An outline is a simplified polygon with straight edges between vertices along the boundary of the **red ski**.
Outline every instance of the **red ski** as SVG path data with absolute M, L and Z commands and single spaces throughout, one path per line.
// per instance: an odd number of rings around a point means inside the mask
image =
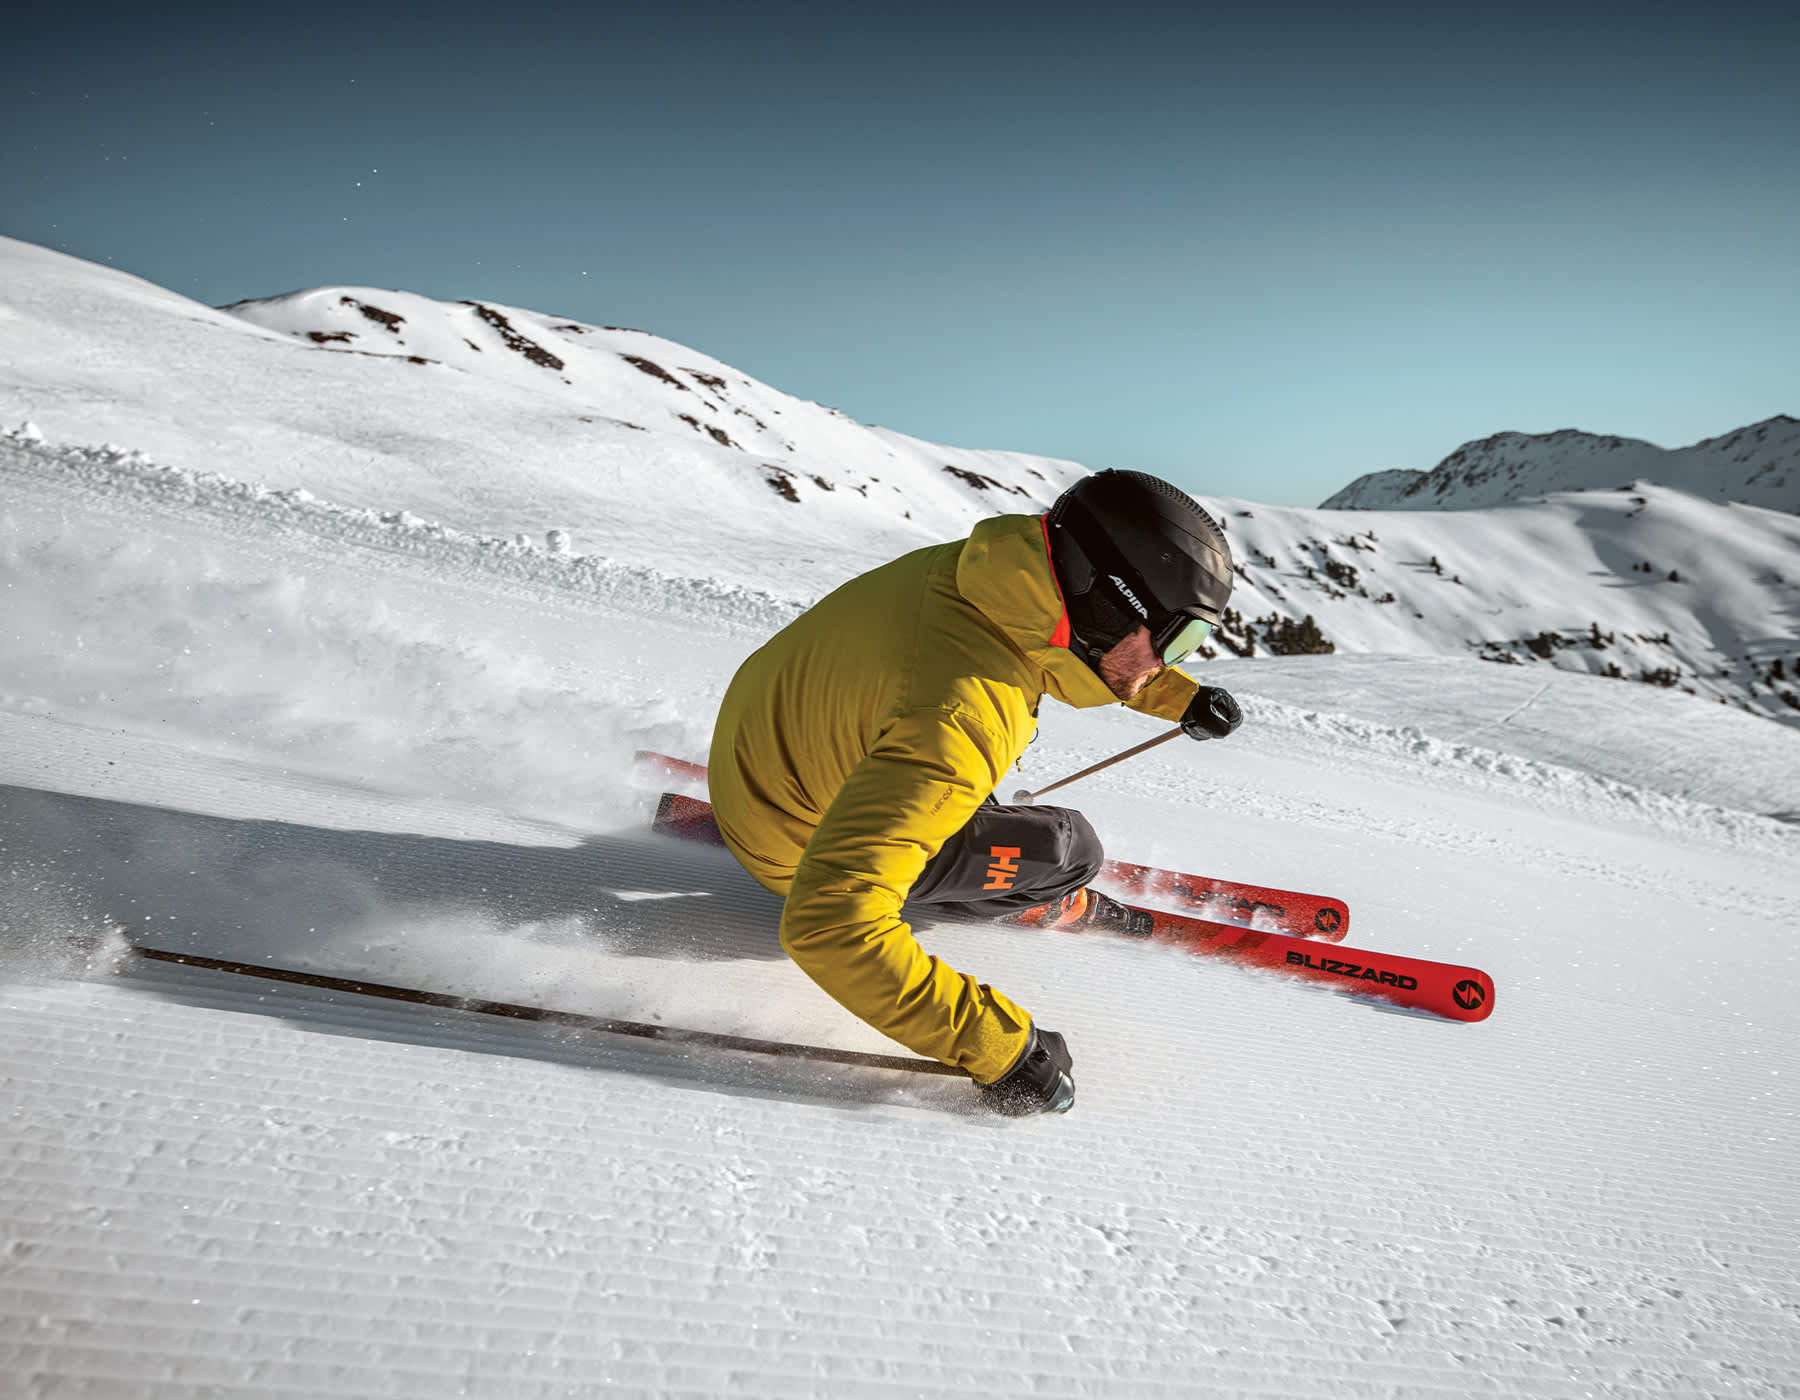
M 1124 902 L 1170 904 L 1204 918 L 1334 942 L 1342 941 L 1348 931 L 1349 911 L 1345 902 L 1328 897 L 1160 869 L 1121 861 L 1107 861 L 1096 884 Z M 705 789 L 705 766 L 642 750 L 635 755 L 641 772 L 653 780 L 675 782 L 690 790 L 689 794 L 665 793 L 653 824 L 656 831 L 686 839 L 722 845 L 708 804 L 691 791 Z
M 707 768 L 703 765 L 650 751 L 637 751 L 633 757 L 641 773 L 658 781 L 669 780 L 703 789 L 707 780 Z
M 1173 903 L 1208 919 L 1334 942 L 1346 937 L 1350 914 L 1345 902 L 1328 897 L 1189 874 L 1117 861 L 1107 861 L 1096 884 L 1107 893 L 1127 902 Z
M 667 792 L 661 795 L 658 808 L 652 823 L 653 832 L 723 847 L 724 842 L 714 819 L 710 804 L 700 799 Z
M 1177 946 L 1194 953 L 1224 958 L 1248 966 L 1274 971 L 1355 994 L 1378 998 L 1400 1006 L 1463 1022 L 1482 1021 L 1492 1012 L 1495 991 L 1491 977 L 1475 968 L 1359 949 L 1333 948 L 1329 957 L 1315 943 L 1295 937 L 1148 909 L 1153 921 L 1147 940 Z

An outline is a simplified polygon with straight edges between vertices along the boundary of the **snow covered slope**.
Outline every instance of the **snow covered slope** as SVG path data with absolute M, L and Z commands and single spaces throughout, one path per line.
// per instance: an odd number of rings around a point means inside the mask
M 766 582 L 739 564 L 745 550 L 775 535 L 789 541 L 780 567 L 794 588 L 816 594 L 840 581 L 838 541 L 855 536 L 876 558 L 965 533 L 976 519 L 1007 509 L 1040 509 L 1082 471 L 1072 464 L 1018 454 L 947 448 L 855 423 L 833 410 L 780 393 L 697 351 L 639 332 L 604 329 L 489 303 L 441 303 L 406 293 L 334 288 L 213 310 L 131 277 L 18 241 L 0 239 L 0 424 L 30 422 L 55 443 L 121 443 L 170 467 L 306 490 L 344 505 L 400 510 L 457 529 L 543 540 L 549 531 L 582 553 L 653 564 L 672 541 L 711 540 L 708 574 L 740 585 Z
M 1231 605 L 1240 618 L 1219 635 L 1219 652 L 1259 655 L 1304 644 L 1284 619 L 1312 617 L 1320 640 L 1341 652 L 1453 657 L 1542 670 L 1558 669 L 1647 683 L 1793 724 L 1800 723 L 1800 516 L 1736 504 L 1718 505 L 1675 490 L 1644 485 L 1619 491 L 1564 493 L 1533 504 L 1457 512 L 1328 512 L 1218 500 L 1241 572 Z
M 1067 1118 L 1010 1124 L 971 1114 L 962 1083 L 700 1053 L 135 961 L 114 930 L 156 945 L 474 996 L 861 1049 L 893 1049 L 837 1008 L 779 954 L 772 903 L 721 854 L 648 839 L 628 757 L 638 745 L 701 754 L 724 682 L 789 604 L 715 579 L 704 544 L 669 540 L 662 569 L 565 557 L 95 452 L 15 441 L 0 446 L 0 1055 L 0 1392 L 25 1399 L 145 1396 L 996 1395 L 1093 1396 L 1784 1396 L 1800 1366 L 1800 1224 L 1788 1202 L 1799 1133 L 1800 828 L 1754 814 L 1800 765 L 1800 733 L 1671 691 L 1463 660 L 1320 656 L 1218 663 L 1251 715 L 1231 743 L 1169 746 L 1070 790 L 1119 854 L 1344 895 L 1357 944 L 1481 964 L 1499 981 L 1496 1014 L 1477 1027 L 1417 1018 L 1156 948 L 948 924 L 920 929 L 929 949 L 1006 990 L 1071 1039 L 1081 1097 Z M 1147 735 L 1142 719 L 1050 707 L 1020 780 L 1039 784 Z M 782 544 L 764 540 L 737 569 L 773 571 Z
M 1117 855 L 1346 897 L 1356 945 L 1483 966 L 1500 988 L 1489 1021 L 1454 1026 L 1151 947 L 946 923 L 919 929 L 929 950 L 1003 988 L 1071 1041 L 1081 1097 L 1065 1119 L 1008 1124 L 979 1115 L 962 1081 L 699 1052 L 143 961 L 125 942 L 575 1012 L 865 1050 L 895 1049 L 829 1001 L 780 954 L 773 903 L 721 853 L 650 839 L 633 750 L 704 754 L 719 696 L 740 659 L 820 592 L 870 563 L 1004 509 L 1036 509 L 1080 467 L 937 447 L 854 424 L 669 342 L 502 307 L 343 287 L 217 310 L 48 251 L 0 241 L 0 424 L 0 492 L 0 1396 L 61 1397 L 738 1395 L 1789 1396 L 1800 1364 L 1800 1222 L 1789 1201 L 1800 1136 L 1800 731 L 1743 711 L 1793 715 L 1800 545 L 1794 516 L 1654 487 L 1452 514 L 1333 514 L 1218 501 L 1242 565 L 1237 612 L 1205 674 L 1242 694 L 1250 722 L 1227 744 L 1169 745 L 1070 789 Z M 1049 707 L 1019 779 L 1036 787 L 1147 736 L 1142 719 Z M 1324 635 L 1336 654 L 1265 655 Z
M 1321 509 L 1365 509 L 1456 510 L 1503 504 L 1559 492 L 1631 487 L 1639 481 L 1674 488 L 1708 501 L 1745 503 L 1788 512 L 1800 512 L 1800 420 L 1781 415 L 1680 449 L 1668 450 L 1644 441 L 1568 430 L 1539 435 L 1508 432 L 1463 445 L 1429 472 L 1390 469 L 1360 477 L 1323 503 Z

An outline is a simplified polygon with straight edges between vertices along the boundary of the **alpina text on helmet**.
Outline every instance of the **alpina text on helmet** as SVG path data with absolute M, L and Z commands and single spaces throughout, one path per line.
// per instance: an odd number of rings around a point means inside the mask
M 1149 611 L 1132 590 L 1117 574 L 1108 575 L 1111 580 L 1139 614 L 1147 620 L 1149 616 Z

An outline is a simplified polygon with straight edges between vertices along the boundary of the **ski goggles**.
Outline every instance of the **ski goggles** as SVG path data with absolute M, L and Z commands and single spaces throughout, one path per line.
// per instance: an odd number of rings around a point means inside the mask
M 1211 630 L 1212 622 L 1184 613 L 1175 613 L 1152 636 L 1153 645 L 1163 665 L 1170 666 L 1177 664 L 1193 654 L 1201 645 Z

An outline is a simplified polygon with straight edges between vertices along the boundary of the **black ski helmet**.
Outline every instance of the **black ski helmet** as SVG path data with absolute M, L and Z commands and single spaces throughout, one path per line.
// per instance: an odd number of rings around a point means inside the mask
M 1159 650 L 1186 618 L 1217 624 L 1233 587 L 1232 556 L 1223 530 L 1195 501 L 1171 484 L 1141 472 L 1108 469 L 1078 481 L 1060 496 L 1047 515 L 1049 552 L 1070 622 L 1070 648 L 1098 673 L 1100 656 L 1141 626 L 1148 626 Z

